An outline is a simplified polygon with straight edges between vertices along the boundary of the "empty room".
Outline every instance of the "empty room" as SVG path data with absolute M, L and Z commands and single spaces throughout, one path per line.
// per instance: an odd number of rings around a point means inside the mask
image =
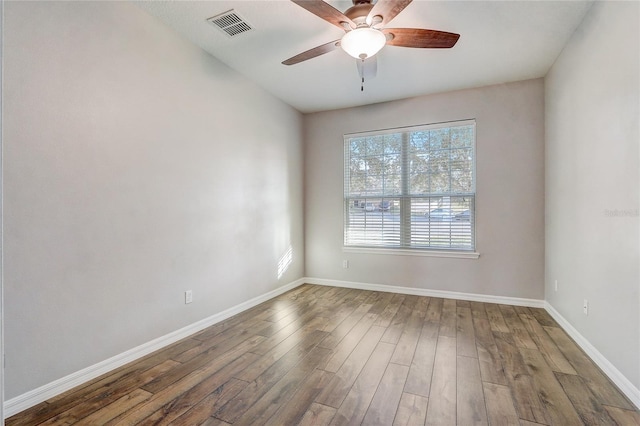
M 1 5 L 1 237 L 0 418 L 8 425 L 636 425 L 640 422 L 640 1 L 223 0 L 194 1 L 2 1 Z

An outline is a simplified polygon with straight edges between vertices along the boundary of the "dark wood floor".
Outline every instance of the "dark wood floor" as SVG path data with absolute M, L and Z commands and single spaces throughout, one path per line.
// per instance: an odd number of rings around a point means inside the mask
M 8 419 L 7 425 L 131 425 L 135 424 L 210 425 L 359 425 L 471 425 L 480 424 L 503 425 L 640 425 L 640 414 L 543 309 L 317 286 L 304 285 L 82 386 L 65 393 Z

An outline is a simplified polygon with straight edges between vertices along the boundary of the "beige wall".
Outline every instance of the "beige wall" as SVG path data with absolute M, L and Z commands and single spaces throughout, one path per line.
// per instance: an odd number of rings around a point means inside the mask
M 639 390 L 640 383 L 640 219 L 638 215 L 640 189 L 639 128 L 640 32 L 639 28 L 640 4 L 636 2 L 596 2 L 546 77 L 546 299 L 565 318 Z M 589 316 L 583 315 L 582 306 L 584 298 L 590 302 Z
M 306 275 L 315 278 L 502 296 L 544 299 L 544 222 L 544 143 L 543 80 L 527 81 L 415 98 L 369 106 L 305 115 L 305 207 Z M 476 118 L 477 148 L 477 191 L 476 206 L 478 259 L 460 259 L 351 253 L 343 253 L 343 134 L 380 129 Z M 349 269 L 342 269 L 342 259 L 349 259 Z
M 129 2 L 5 2 L 4 89 L 5 293 L 6 395 L 9 399 L 303 277 L 304 255 L 302 225 L 302 115 L 197 48 Z M 278 261 L 291 245 L 294 261 L 282 277 L 278 278 Z M 193 289 L 194 303 L 185 306 L 183 291 Z

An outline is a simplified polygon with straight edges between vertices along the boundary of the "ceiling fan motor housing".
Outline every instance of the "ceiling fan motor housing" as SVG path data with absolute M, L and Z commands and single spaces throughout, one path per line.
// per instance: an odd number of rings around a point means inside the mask
M 374 5 L 368 2 L 362 2 L 355 5 L 345 11 L 344 15 L 353 21 L 357 25 L 366 24 L 366 19 Z

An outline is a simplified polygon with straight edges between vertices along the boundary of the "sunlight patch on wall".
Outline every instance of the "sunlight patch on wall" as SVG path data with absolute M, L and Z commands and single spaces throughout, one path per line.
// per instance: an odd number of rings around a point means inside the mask
M 285 273 L 292 262 L 293 256 L 292 257 L 293 251 L 291 244 L 283 255 L 278 262 L 278 279 L 280 279 L 284 274 Z

